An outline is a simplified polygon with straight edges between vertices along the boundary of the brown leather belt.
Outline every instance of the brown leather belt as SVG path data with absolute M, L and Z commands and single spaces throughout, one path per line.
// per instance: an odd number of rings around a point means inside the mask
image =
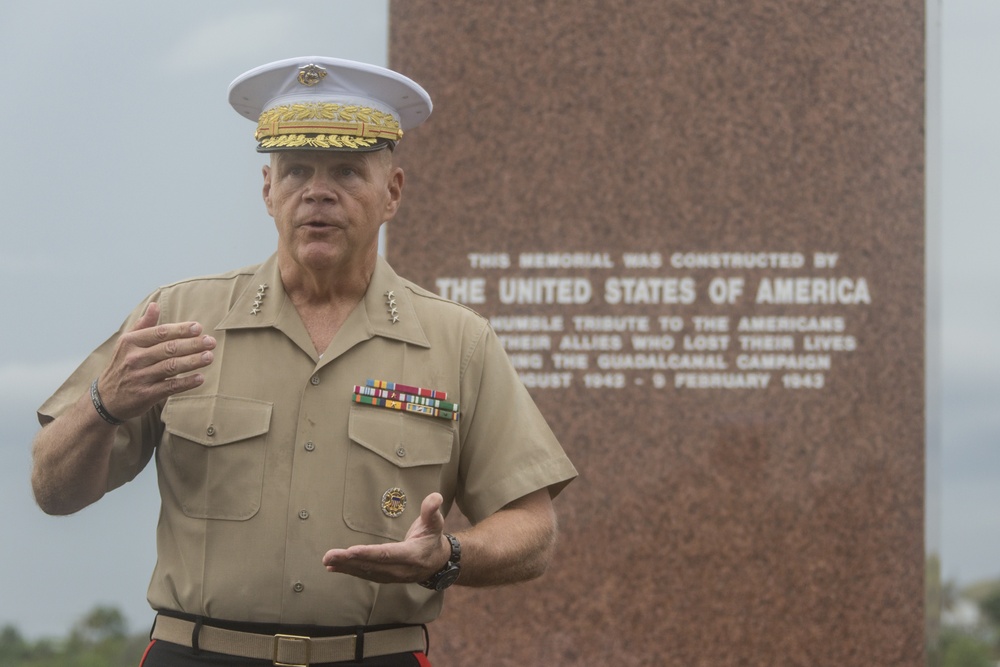
M 285 634 L 268 635 L 236 631 L 201 624 L 198 634 L 198 648 L 202 650 L 247 658 L 269 660 L 277 667 L 305 667 L 314 664 L 352 660 L 377 656 L 425 650 L 425 636 L 423 626 L 412 626 L 331 637 L 313 637 Z M 155 620 L 151 638 L 189 647 L 193 646 L 192 636 L 197 626 L 194 622 L 158 614 Z

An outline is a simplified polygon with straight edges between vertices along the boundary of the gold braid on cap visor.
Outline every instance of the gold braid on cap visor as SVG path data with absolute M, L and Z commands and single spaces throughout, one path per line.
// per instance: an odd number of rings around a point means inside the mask
M 367 107 L 329 103 L 299 103 L 275 107 L 266 111 L 260 116 L 255 136 L 262 149 L 307 147 L 318 148 L 364 148 L 374 146 L 379 139 L 397 141 L 404 135 L 396 119 L 390 114 Z

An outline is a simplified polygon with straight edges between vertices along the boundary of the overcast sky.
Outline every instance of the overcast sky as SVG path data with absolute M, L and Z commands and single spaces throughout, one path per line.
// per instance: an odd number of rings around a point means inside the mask
M 965 583 L 983 577 L 1000 577 L 1000 445 L 1000 349 L 995 340 L 1000 327 L 1000 299 L 995 290 L 1000 281 L 1000 144 L 1000 86 L 996 77 L 1000 69 L 1000 4 L 994 0 L 946 0 L 941 10 L 942 36 L 942 218 L 938 238 L 942 252 L 941 274 L 928 277 L 941 285 L 943 297 L 941 325 L 943 375 L 941 470 L 942 544 L 945 577 Z
M 0 189 L 5 215 L 0 231 L 0 446 L 7 462 L 0 472 L 0 624 L 13 623 L 30 636 L 61 634 L 97 602 L 123 608 L 136 630 L 151 620 L 144 593 L 153 564 L 157 502 L 153 470 L 72 518 L 50 519 L 35 509 L 27 483 L 35 409 L 151 288 L 173 280 L 254 263 L 272 253 L 276 234 L 259 198 L 263 159 L 253 151 L 253 124 L 239 118 L 226 102 L 227 83 L 245 70 L 271 60 L 314 53 L 386 64 L 387 2 L 299 1 L 291 9 L 259 1 L 124 3 L 114 0 L 5 0 L 0 7 L 0 121 L 4 144 Z M 1000 3 L 995 0 L 953 0 L 943 6 L 940 149 L 928 152 L 942 160 L 927 171 L 939 177 L 941 225 L 929 238 L 942 264 L 928 279 L 944 293 L 940 327 L 941 357 L 940 539 L 946 578 L 962 582 L 1000 575 L 1000 360 L 993 338 L 1000 329 L 1000 301 L 990 289 L 1000 283 L 1000 124 L 1000 93 L 994 75 L 1000 68 Z

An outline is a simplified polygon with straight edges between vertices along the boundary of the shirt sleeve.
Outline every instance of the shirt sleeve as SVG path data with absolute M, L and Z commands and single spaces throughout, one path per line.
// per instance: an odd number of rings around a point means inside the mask
M 85 393 L 108 364 L 120 335 L 130 329 L 156 295 L 153 294 L 137 306 L 117 331 L 92 352 L 59 388 L 37 410 L 38 422 L 44 427 L 64 413 Z M 119 487 L 135 478 L 151 459 L 159 428 L 158 409 L 154 409 L 145 415 L 129 420 L 117 430 L 111 456 L 108 485 L 108 491 Z
M 518 376 L 494 331 L 487 325 L 475 344 L 461 382 L 463 403 L 459 492 L 456 500 L 463 513 L 475 524 L 511 502 L 543 488 L 548 488 L 553 497 L 577 476 L 577 472 Z

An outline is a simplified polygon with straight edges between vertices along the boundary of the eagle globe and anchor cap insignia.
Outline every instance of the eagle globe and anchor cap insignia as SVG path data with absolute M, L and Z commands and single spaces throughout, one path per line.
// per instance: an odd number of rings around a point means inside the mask
M 407 501 L 406 495 L 403 490 L 397 487 L 393 487 L 385 491 L 382 497 L 381 506 L 382 512 L 388 517 L 393 518 L 397 518 L 402 515 L 405 509 Z
M 327 76 L 327 73 L 324 69 L 313 64 L 309 64 L 299 70 L 298 77 L 298 82 L 307 87 L 312 87 L 318 84 L 321 80 Z

